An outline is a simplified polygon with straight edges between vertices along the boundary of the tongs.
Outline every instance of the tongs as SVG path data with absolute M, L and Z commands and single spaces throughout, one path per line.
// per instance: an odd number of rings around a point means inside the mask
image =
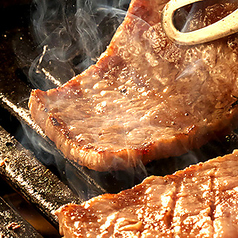
M 178 44 L 185 45 L 194 45 L 208 42 L 216 40 L 230 35 L 238 32 L 238 9 L 229 15 L 217 22 L 201 29 L 189 32 L 181 32 L 175 28 L 173 20 L 174 14 L 178 9 L 190 4 L 203 1 L 204 0 L 170 0 L 164 8 L 162 16 L 162 25 L 164 30 L 166 34 L 170 39 Z

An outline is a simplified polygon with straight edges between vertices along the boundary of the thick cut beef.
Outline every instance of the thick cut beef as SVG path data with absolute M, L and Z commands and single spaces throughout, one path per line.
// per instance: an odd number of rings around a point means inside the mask
M 99 238 L 114 237 L 132 237 L 149 238 L 173 237 L 180 238 L 184 237 L 229 238 L 238 238 L 238 150 L 231 154 L 211 160 L 207 162 L 192 166 L 186 169 L 164 177 L 158 177 L 152 176 L 147 178 L 140 184 L 131 189 L 123 191 L 117 194 L 107 194 L 96 197 L 80 205 L 73 204 L 69 204 L 62 207 L 56 212 L 59 218 L 61 234 L 66 238 L 83 237 L 95 237 Z
M 197 148 L 212 139 L 229 132 L 237 126 L 238 120 L 237 100 L 238 96 L 238 36 L 235 35 L 209 43 L 195 46 L 179 46 L 169 40 L 164 33 L 161 24 L 161 13 L 167 0 L 133 0 L 124 21 L 118 29 L 106 51 L 100 57 L 96 65 L 89 67 L 86 71 L 72 79 L 62 87 L 44 92 L 36 89 L 32 92 L 29 103 L 32 118 L 42 127 L 46 134 L 69 159 L 79 164 L 98 171 L 105 171 L 111 169 L 122 169 L 138 165 L 141 161 L 145 164 L 152 160 L 180 155 L 193 148 Z M 212 23 L 232 12 L 238 5 L 234 0 L 230 3 L 223 3 L 217 1 L 213 6 L 204 6 L 204 1 L 185 26 L 187 30 L 193 30 Z

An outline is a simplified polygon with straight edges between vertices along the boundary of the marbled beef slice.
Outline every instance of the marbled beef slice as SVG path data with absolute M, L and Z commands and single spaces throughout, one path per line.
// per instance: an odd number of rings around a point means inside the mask
M 44 92 L 39 90 L 32 91 L 29 104 L 32 117 L 42 128 L 46 134 L 69 159 L 88 168 L 100 171 L 123 169 L 135 166 L 141 163 L 145 164 L 152 160 L 180 155 L 191 149 L 199 147 L 215 137 L 228 133 L 237 126 L 238 120 L 237 100 L 238 96 L 238 39 L 236 35 L 205 44 L 193 46 L 179 46 L 169 40 L 164 33 L 161 24 L 161 12 L 167 0 L 132 0 L 126 18 L 118 29 L 106 51 L 102 54 L 97 63 L 61 87 Z M 207 25 L 221 18 L 236 9 L 237 2 L 225 3 L 218 1 L 215 5 L 202 8 L 194 15 L 186 26 L 191 30 Z
M 140 184 L 128 190 L 123 191 L 117 194 L 107 194 L 96 197 L 79 205 L 73 204 L 66 205 L 57 210 L 56 214 L 59 217 L 60 229 L 61 234 L 66 238 L 93 237 L 101 238 L 118 237 L 159 238 L 163 237 L 174 238 L 196 238 L 200 237 L 207 238 L 238 238 L 238 151 L 234 151 L 232 154 L 217 158 L 204 163 L 197 164 L 171 175 L 163 177 L 152 176 L 147 178 Z

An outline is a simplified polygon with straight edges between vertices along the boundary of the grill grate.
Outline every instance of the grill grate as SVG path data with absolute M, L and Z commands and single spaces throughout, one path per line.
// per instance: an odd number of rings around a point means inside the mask
M 46 215 L 54 225 L 57 225 L 57 219 L 54 214 L 54 211 L 62 205 L 71 202 L 82 202 L 82 200 L 74 195 L 72 191 L 65 185 L 48 169 L 39 162 L 29 151 L 24 148 L 2 128 L 0 126 L 0 174 L 11 184 L 15 187 L 15 189 L 25 196 L 31 203 L 36 205 L 41 212 Z
M 54 226 L 58 229 L 58 221 L 53 212 L 60 206 L 70 202 L 75 202 L 79 203 L 93 196 L 107 192 L 116 192 L 124 188 L 124 183 L 126 179 L 130 180 L 130 175 L 118 180 L 125 174 L 111 173 L 99 173 L 72 164 L 64 158 L 54 145 L 34 123 L 30 117 L 27 104 L 30 93 L 33 87 L 29 82 L 26 76 L 30 66 L 31 62 L 18 60 L 19 54 L 23 54 L 22 58 L 28 54 L 32 54 L 33 60 L 35 50 L 31 43 L 29 24 L 29 18 L 30 6 L 29 2 L 25 1 L 17 4 L 10 4 L 0 9 L 0 19 L 7 23 L 0 30 L 0 62 L 2 66 L 0 70 L 0 176 L 27 200 L 37 208 L 50 222 Z M 25 237 L 28 233 L 33 235 L 27 237 L 41 237 L 20 215 L 16 214 L 4 200 L 1 200 L 0 208 L 3 210 L 0 214 L 10 211 L 12 212 L 8 219 L 1 215 L 0 236 L 7 237 Z M 21 41 L 26 41 L 29 47 L 24 49 L 21 45 Z M 20 49 L 20 53 L 16 51 L 16 46 Z M 65 177 L 71 175 L 70 181 Z M 37 143 L 32 143 L 32 140 L 37 141 Z M 10 18 L 14 15 L 14 21 Z M 68 187 L 69 185 L 74 191 L 74 192 Z M 51 170 L 56 174 L 54 175 Z M 61 182 L 62 179 L 65 183 Z
M 55 168 L 55 164 L 48 163 L 52 158 L 46 152 L 33 147 L 26 137 L 26 130 L 46 147 L 56 152 L 58 160 L 64 161 L 62 169 L 66 162 L 60 154 L 42 132 L 39 128 L 35 127 L 29 116 L 27 103 L 31 89 L 30 85 L 25 74 L 28 69 L 27 61 L 24 65 L 19 66 L 14 50 L 14 41 L 17 36 L 19 40 L 21 36 L 29 33 L 29 14 L 30 8 L 29 1 L 20 1 L 17 3 L 10 2 L 3 8 L 0 7 L 0 18 L 5 24 L 1 24 L 0 35 L 0 60 L 1 64 L 0 73 L 0 154 L 0 176 L 11 186 L 43 214 L 54 227 L 58 228 L 58 221 L 54 214 L 54 210 L 65 203 L 72 202 L 82 202 L 82 198 L 76 195 L 56 176 L 48 169 L 53 169 L 58 176 L 59 174 Z M 4 186 L 5 182 L 0 179 L 1 187 L 1 196 L 5 196 L 0 198 L 0 237 L 42 237 L 37 231 L 22 218 L 11 206 L 4 200 L 8 191 L 8 186 Z M 102 193 L 100 186 L 87 176 L 82 176 L 82 182 L 84 191 L 92 188 L 98 193 Z M 47 157 L 46 163 L 48 164 L 47 169 L 33 154 L 34 152 L 38 159 Z M 26 147 L 32 151 L 27 150 L 17 141 L 19 141 Z M 11 20 L 12 16 L 14 16 L 14 21 Z M 27 50 L 33 52 L 32 48 Z M 31 216 L 33 212 L 29 211 Z
M 14 238 L 21 237 L 38 238 L 42 238 L 42 236 L 28 223 L 11 208 L 11 206 L 6 203 L 2 197 L 0 197 L 0 215 L 1 213 L 0 220 L 0 236 L 3 237 L 10 237 Z
M 2 8 L 0 7 L 0 20 L 7 23 L 0 26 L 0 101 L 0 176 L 31 203 L 57 228 L 59 223 L 54 215 L 55 209 L 64 204 L 71 202 L 75 202 L 79 203 L 93 196 L 107 192 L 113 193 L 131 187 L 139 182 L 147 176 L 152 174 L 159 175 L 163 175 L 170 174 L 191 164 L 206 160 L 217 156 L 232 152 L 234 148 L 238 148 L 238 137 L 236 131 L 228 136 L 217 141 L 212 142 L 198 150 L 192 151 L 185 155 L 178 158 L 171 158 L 150 163 L 146 167 L 146 172 L 140 168 L 136 168 L 126 171 L 114 171 L 101 173 L 84 168 L 70 162 L 59 152 L 55 146 L 45 135 L 39 127 L 35 125 L 30 116 L 27 104 L 30 93 L 33 87 L 26 76 L 31 64 L 29 58 L 35 59 L 36 47 L 32 43 L 29 25 L 30 3 L 25 0 L 10 5 L 11 1 Z M 9 206 L 2 198 L 0 198 L 0 236 L 9 237 L 42 237 L 18 215 Z M 20 227 L 14 229 L 14 222 L 16 226 L 20 223 Z M 16 44 L 19 51 L 16 56 Z M 6 213 L 10 215 L 7 217 L 1 215 Z M 17 58 L 21 54 L 21 61 Z M 31 55 L 27 59 L 25 55 Z M 21 45 L 22 40 L 25 44 Z M 11 19 L 14 15 L 14 21 Z M 8 226 L 11 222 L 12 226 Z

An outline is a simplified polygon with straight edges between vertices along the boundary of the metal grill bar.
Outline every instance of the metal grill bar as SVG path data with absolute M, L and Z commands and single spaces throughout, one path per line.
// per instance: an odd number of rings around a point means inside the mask
M 10 205 L 6 203 L 2 197 L 0 197 L 0 237 L 19 238 L 27 237 L 32 238 L 42 238 L 42 236 L 27 222 L 18 214 L 12 209 Z
M 0 126 L 0 175 L 11 184 L 15 187 L 14 188 L 22 194 L 44 214 L 53 224 L 57 226 L 58 224 L 56 216 L 54 215 L 54 211 L 61 206 L 67 203 L 74 202 L 78 203 L 82 202 L 78 196 L 74 195 L 72 191 L 64 184 L 48 169 L 39 162 L 29 151 L 25 149 Z

